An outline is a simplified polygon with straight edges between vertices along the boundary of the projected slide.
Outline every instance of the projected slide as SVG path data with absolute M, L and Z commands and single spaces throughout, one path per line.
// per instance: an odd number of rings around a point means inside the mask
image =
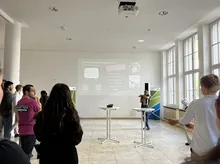
M 79 94 L 92 95 L 98 95 L 121 94 L 126 95 L 135 94 L 139 94 L 143 91 L 140 90 L 141 80 L 141 67 L 139 62 L 137 61 L 128 61 L 118 60 L 114 61 L 114 59 L 110 60 L 105 60 L 85 59 L 81 59 L 79 60 L 78 61 L 78 82 Z

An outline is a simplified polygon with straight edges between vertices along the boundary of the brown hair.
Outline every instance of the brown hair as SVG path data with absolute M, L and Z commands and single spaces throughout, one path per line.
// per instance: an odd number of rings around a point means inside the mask
M 16 87 L 16 91 L 22 90 L 20 89 L 24 86 L 21 85 L 17 85 Z
M 201 86 L 207 88 L 211 94 L 215 93 L 219 90 L 220 82 L 219 78 L 218 76 L 213 74 L 208 74 L 210 75 L 203 76 L 200 80 L 200 82 Z

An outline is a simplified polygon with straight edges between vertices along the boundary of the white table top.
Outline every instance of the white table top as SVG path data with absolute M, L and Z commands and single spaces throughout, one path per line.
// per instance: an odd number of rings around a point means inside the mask
M 120 108 L 118 107 L 113 107 L 109 108 L 105 106 L 100 106 L 99 109 L 108 110 L 116 110 Z
M 134 110 L 138 112 L 151 112 L 155 110 L 156 109 L 150 108 L 134 108 L 131 110 Z

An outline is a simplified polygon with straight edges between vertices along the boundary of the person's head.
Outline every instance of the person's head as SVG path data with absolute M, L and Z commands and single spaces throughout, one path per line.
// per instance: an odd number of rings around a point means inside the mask
M 41 97 L 46 97 L 47 96 L 47 92 L 44 90 L 42 90 L 41 93 Z
M 13 82 L 9 81 L 6 81 L 4 84 L 4 89 L 6 89 L 10 91 L 14 90 L 13 89 Z
M 145 95 L 149 94 L 147 89 L 146 91 L 145 89 L 144 93 Z
M 17 92 L 21 92 L 23 87 L 22 85 L 17 85 L 15 88 Z
M 213 74 L 208 74 L 210 75 L 203 76 L 200 80 L 201 91 L 203 95 L 215 95 L 219 89 L 220 85 L 220 81 L 218 76 Z
M 46 103 L 43 111 L 45 115 L 45 121 L 47 117 L 48 118 L 52 118 L 50 119 L 55 120 L 61 121 L 63 117 L 67 115 L 73 119 L 73 120 L 78 122 L 79 120 L 78 116 L 78 112 L 75 110 L 73 102 L 71 98 L 71 93 L 69 88 L 66 84 L 58 83 L 52 89 L 49 97 Z
M 35 88 L 33 87 L 35 86 L 28 84 L 30 85 L 25 85 L 23 88 L 23 95 L 26 96 L 30 97 L 31 98 L 35 98 L 36 92 Z

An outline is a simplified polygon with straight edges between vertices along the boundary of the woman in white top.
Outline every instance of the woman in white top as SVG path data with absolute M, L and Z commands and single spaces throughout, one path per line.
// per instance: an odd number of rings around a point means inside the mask
M 17 85 L 15 89 L 16 89 L 16 90 L 13 96 L 13 103 L 14 109 L 14 113 L 15 117 L 14 115 L 15 120 L 13 126 L 15 138 L 19 136 L 18 131 L 18 125 L 17 127 L 18 118 L 16 108 L 16 106 L 18 102 L 23 96 L 22 90 L 23 86 L 21 85 Z
M 200 83 L 201 87 L 201 91 L 204 96 L 203 98 L 192 101 L 189 106 L 184 116 L 179 120 L 169 120 L 169 123 L 172 125 L 180 123 L 184 125 L 188 125 L 194 118 L 194 132 L 191 144 L 191 159 L 194 161 L 198 161 L 203 160 L 202 156 L 204 156 L 212 150 L 217 144 L 220 133 L 217 127 L 216 126 L 216 121 L 217 115 L 216 113 L 215 102 L 217 98 L 216 94 L 219 89 L 220 84 L 219 77 L 215 75 L 211 74 L 201 78 Z

